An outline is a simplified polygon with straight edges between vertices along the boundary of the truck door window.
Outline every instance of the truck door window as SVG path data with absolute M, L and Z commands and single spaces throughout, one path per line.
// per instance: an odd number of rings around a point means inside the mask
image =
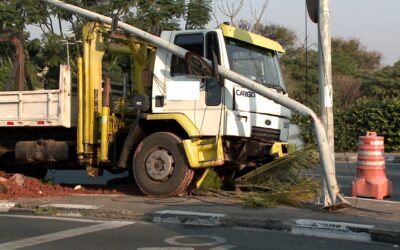
M 206 105 L 211 106 L 218 106 L 221 102 L 221 87 L 220 83 L 217 78 L 212 78 L 206 79 Z M 215 31 L 211 31 L 206 34 L 206 58 L 211 61 L 213 61 L 213 57 L 216 56 L 217 58 L 218 65 L 220 65 L 220 54 L 219 50 L 218 37 L 216 32 Z
M 188 34 L 176 35 L 174 43 L 177 45 L 189 51 L 194 52 L 202 56 L 204 56 L 204 38 L 203 34 L 199 33 L 201 34 Z M 186 69 L 184 60 L 174 55 L 172 56 L 171 65 L 171 76 L 179 76 L 188 75 L 187 69 Z

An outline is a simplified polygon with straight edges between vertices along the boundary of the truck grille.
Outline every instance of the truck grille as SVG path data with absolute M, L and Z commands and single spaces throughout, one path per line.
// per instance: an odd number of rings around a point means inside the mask
M 280 137 L 280 131 L 279 129 L 275 129 L 258 127 L 253 126 L 252 129 L 251 133 L 251 137 L 258 140 L 267 141 L 279 141 Z

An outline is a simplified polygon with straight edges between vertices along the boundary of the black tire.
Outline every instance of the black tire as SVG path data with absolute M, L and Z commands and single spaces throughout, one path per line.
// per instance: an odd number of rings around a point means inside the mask
M 135 152 L 133 162 L 133 171 L 134 177 L 138 186 L 143 193 L 149 196 L 158 197 L 176 196 L 182 194 L 190 184 L 193 177 L 194 171 L 190 169 L 185 160 L 182 145 L 182 140 L 177 136 L 171 133 L 163 132 L 157 132 L 144 139 L 138 146 Z

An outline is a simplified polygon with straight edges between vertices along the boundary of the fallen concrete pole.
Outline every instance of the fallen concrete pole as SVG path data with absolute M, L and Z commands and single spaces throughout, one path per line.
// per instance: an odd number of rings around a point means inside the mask
M 348 203 L 340 194 L 335 174 L 335 167 L 331 158 L 329 145 L 327 139 L 327 134 L 319 118 L 310 108 L 286 96 L 276 92 L 266 87 L 243 76 L 218 65 L 218 73 L 225 78 L 240 85 L 261 95 L 305 116 L 310 116 L 314 123 L 314 127 L 322 165 L 322 171 L 326 181 L 330 199 L 325 199 L 324 207 L 331 207 L 341 203 Z M 118 27 L 128 33 L 133 35 L 158 47 L 166 50 L 181 58 L 185 58 L 185 56 L 188 51 L 182 48 L 151 34 L 127 24 L 123 22 L 118 22 Z M 47 3 L 68 11 L 72 12 L 85 17 L 89 19 L 112 25 L 112 18 L 105 16 L 96 13 L 73 5 L 67 4 L 58 0 L 41 0 Z

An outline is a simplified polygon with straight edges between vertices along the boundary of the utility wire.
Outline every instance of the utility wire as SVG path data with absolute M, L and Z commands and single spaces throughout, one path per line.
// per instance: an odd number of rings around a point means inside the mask
M 306 75 L 305 78 L 306 96 L 305 101 L 305 105 L 308 106 L 308 69 L 308 18 L 307 20 L 308 15 L 307 8 L 307 4 L 305 4 L 305 71 Z

